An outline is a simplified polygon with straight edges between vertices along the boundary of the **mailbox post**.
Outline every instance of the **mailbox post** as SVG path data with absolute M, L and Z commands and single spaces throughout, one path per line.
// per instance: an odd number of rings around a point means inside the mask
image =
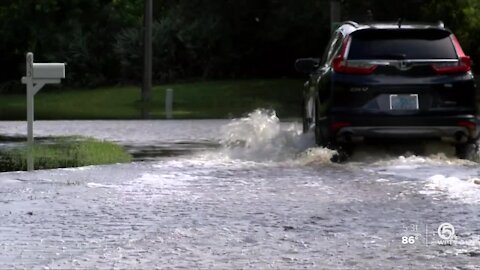
M 61 79 L 65 78 L 65 63 L 34 63 L 33 53 L 29 52 L 26 56 L 26 76 L 21 78 L 21 83 L 26 84 L 27 90 L 27 145 L 28 149 L 27 162 L 27 167 L 28 171 L 33 171 L 34 169 L 33 151 L 34 141 L 33 132 L 34 110 L 34 96 L 41 88 L 47 84 L 57 84 L 61 82 Z

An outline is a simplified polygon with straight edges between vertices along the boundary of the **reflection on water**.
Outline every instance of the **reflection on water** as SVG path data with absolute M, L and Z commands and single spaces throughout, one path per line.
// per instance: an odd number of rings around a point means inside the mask
M 161 158 L 168 157 L 172 157 L 184 155 L 189 155 L 197 152 L 215 149 L 220 147 L 220 144 L 213 142 L 207 142 L 179 142 L 163 143 L 159 143 L 155 145 L 125 145 L 126 150 L 134 156 L 134 161 L 152 161 Z
M 114 142 L 118 142 L 125 145 L 154 145 L 160 142 L 183 141 L 191 142 L 208 141 L 218 141 L 221 126 L 228 123 L 228 120 L 197 120 L 193 121 L 189 120 L 133 120 L 117 121 L 97 120 L 93 121 L 75 120 L 68 121 L 35 121 L 34 128 L 34 133 L 35 137 L 59 136 L 73 136 L 77 135 L 82 136 L 91 137 L 102 140 L 108 140 Z M 7 136 L 26 136 L 26 122 L 16 121 L 2 121 L 0 124 L 0 134 Z
M 183 120 L 175 121 L 153 120 L 141 120 L 139 121 L 36 121 L 34 130 L 35 140 L 40 143 L 46 142 L 57 136 L 82 136 L 115 142 L 124 146 L 134 157 L 134 161 L 144 161 L 189 154 L 200 151 L 217 148 L 219 144 L 220 127 L 229 120 L 197 120 L 193 121 Z M 14 147 L 23 145 L 26 140 L 26 122 L 12 121 L 2 121 L 0 125 L 0 147 Z

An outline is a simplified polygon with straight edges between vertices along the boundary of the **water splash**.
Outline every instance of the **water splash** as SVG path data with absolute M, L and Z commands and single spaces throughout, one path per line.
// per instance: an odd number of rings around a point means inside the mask
M 438 174 L 428 178 L 425 186 L 426 190 L 425 190 L 420 193 L 434 195 L 445 194 L 450 198 L 464 203 L 475 204 L 480 203 L 480 179 L 476 177 L 470 177 L 466 179 L 461 179 L 457 177 L 451 176 L 450 177 Z
M 275 112 L 271 110 L 257 109 L 243 118 L 233 120 L 228 124 L 222 128 L 222 136 L 221 143 L 224 147 L 223 150 L 230 158 L 237 159 L 257 161 L 281 161 L 297 159 L 299 157 L 303 157 L 313 162 L 315 157 L 322 156 L 331 151 L 321 148 L 316 148 L 306 151 L 315 146 L 313 134 L 309 133 L 302 133 L 301 126 L 297 123 L 281 123 Z M 330 159 L 331 155 L 327 158 Z
M 332 157 L 337 152 L 316 146 L 313 132 L 303 133 L 300 123 L 281 123 L 274 110 L 257 109 L 245 117 L 233 120 L 221 128 L 221 138 L 220 142 L 222 146 L 220 153 L 228 158 L 247 161 L 262 162 L 274 161 L 272 162 L 286 161 L 304 164 L 329 163 Z M 355 147 L 353 156 L 349 157 L 347 162 L 380 165 L 396 165 L 400 163 L 406 166 L 410 165 L 441 164 L 471 164 L 471 161 L 462 160 L 455 158 L 455 149 L 451 144 L 433 141 L 420 143 L 416 142 L 410 142 L 369 145 L 360 144 Z

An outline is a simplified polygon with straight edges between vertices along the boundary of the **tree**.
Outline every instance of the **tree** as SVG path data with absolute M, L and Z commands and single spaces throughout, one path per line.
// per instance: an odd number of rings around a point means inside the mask
M 292 64 L 296 58 L 321 55 L 330 35 L 329 22 L 329 0 L 155 0 L 154 5 L 153 46 L 153 79 L 155 83 L 192 78 L 227 78 L 297 76 Z M 143 0 L 5 0 L 0 3 L 0 29 L 2 36 L 0 47 L 0 61 L 11 68 L 0 73 L 0 89 L 13 84 L 22 89 L 18 79 L 23 75 L 25 52 L 33 51 L 38 61 L 64 61 L 68 63 L 67 85 L 81 87 L 120 83 L 140 84 L 142 77 L 142 34 Z M 343 20 L 367 21 L 370 10 L 374 21 L 397 21 L 399 17 L 409 21 L 435 22 L 441 20 L 456 33 L 464 48 L 475 60 L 480 58 L 480 31 L 477 26 L 480 22 L 480 2 L 475 0 L 340 0 Z

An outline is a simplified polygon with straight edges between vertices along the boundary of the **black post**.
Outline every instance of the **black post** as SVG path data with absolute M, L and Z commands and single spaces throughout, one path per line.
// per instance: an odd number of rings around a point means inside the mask
M 153 10 L 153 5 L 152 0 L 145 0 L 144 5 L 144 73 L 143 77 L 142 98 L 143 105 L 142 114 L 143 118 L 148 118 L 148 107 L 151 100 L 152 94 L 152 59 L 153 55 L 152 48 L 152 32 Z

